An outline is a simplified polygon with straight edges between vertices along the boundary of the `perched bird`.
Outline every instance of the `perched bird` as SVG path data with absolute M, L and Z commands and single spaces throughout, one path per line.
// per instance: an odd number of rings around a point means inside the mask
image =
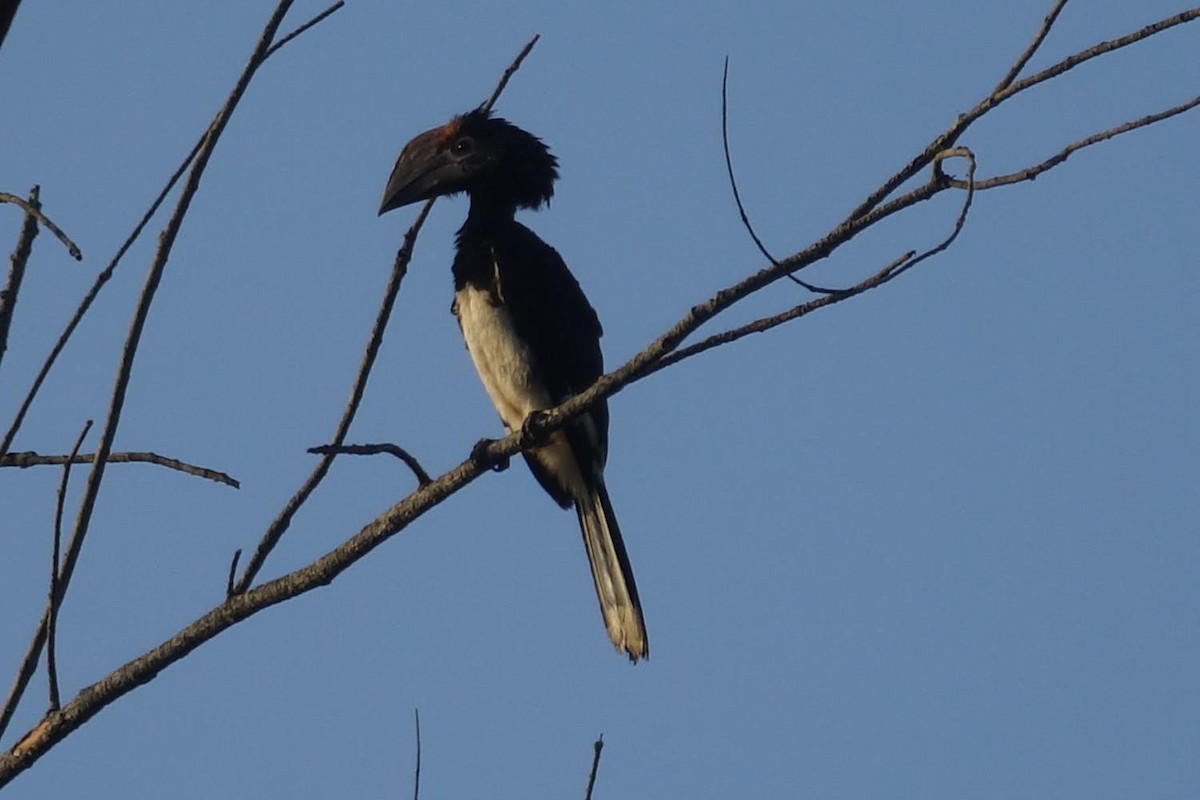
M 468 350 L 485 389 L 509 432 L 520 429 L 532 413 L 555 406 L 590 386 L 603 372 L 600 320 L 559 253 L 514 218 L 518 208 L 536 209 L 550 201 L 558 175 L 557 160 L 538 138 L 485 110 L 474 110 L 414 138 L 403 149 L 386 185 L 379 214 L 437 196 L 466 192 L 471 202 L 467 220 L 457 234 L 457 252 L 452 268 L 455 292 L 452 306 Z M 615 647 L 634 661 L 649 656 L 648 640 L 633 573 L 604 482 L 609 417 L 603 400 L 523 454 L 535 478 L 561 507 L 576 509 L 605 625 Z

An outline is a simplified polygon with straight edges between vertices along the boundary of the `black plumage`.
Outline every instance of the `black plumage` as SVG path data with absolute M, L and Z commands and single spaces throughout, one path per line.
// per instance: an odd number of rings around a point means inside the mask
M 453 271 L 455 290 L 454 310 L 470 354 L 486 390 L 508 431 L 519 429 L 530 413 L 556 405 L 591 385 L 603 372 L 600 320 L 559 253 L 514 218 L 518 208 L 536 209 L 551 200 L 558 162 L 538 138 L 485 111 L 476 110 L 416 137 L 404 147 L 385 189 L 380 213 L 431 197 L 464 192 L 470 196 L 470 212 L 458 235 Z M 602 400 L 524 456 L 538 482 L 561 506 L 576 508 L 605 624 L 614 645 L 635 661 L 650 654 L 643 617 L 630 564 L 604 482 L 608 427 L 608 406 Z

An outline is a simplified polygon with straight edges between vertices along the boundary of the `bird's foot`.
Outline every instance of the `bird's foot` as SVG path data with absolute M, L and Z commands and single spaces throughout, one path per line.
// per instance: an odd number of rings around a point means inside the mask
M 540 410 L 532 410 L 522 424 L 521 429 L 522 435 L 535 447 L 546 445 L 549 439 L 549 435 L 544 429 L 546 420 L 548 415 L 546 411 Z
M 496 440 L 487 438 L 481 438 L 472 449 L 470 457 L 473 462 L 481 467 L 501 472 L 507 469 L 511 463 L 508 456 L 496 458 L 487 451 Z

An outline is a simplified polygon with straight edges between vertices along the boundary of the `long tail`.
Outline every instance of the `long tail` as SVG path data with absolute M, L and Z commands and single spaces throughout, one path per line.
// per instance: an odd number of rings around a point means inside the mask
M 602 476 L 598 473 L 589 486 L 590 491 L 583 496 L 576 498 L 576 508 L 601 610 L 609 636 L 617 650 L 626 653 L 632 662 L 649 657 L 649 646 L 641 607 L 631 566 Z

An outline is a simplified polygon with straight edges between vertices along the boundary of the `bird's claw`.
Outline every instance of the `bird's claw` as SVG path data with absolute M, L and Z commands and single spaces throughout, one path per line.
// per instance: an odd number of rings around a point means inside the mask
M 547 412 L 540 410 L 533 410 L 528 415 L 522 424 L 521 431 L 523 436 L 535 446 L 541 446 L 547 443 L 549 437 L 544 428 L 547 416 Z
M 478 441 L 472 449 L 470 457 L 473 462 L 482 467 L 490 469 L 496 472 L 501 472 L 507 469 L 510 464 L 509 456 L 495 457 L 488 453 L 488 449 L 496 440 L 484 438 Z

